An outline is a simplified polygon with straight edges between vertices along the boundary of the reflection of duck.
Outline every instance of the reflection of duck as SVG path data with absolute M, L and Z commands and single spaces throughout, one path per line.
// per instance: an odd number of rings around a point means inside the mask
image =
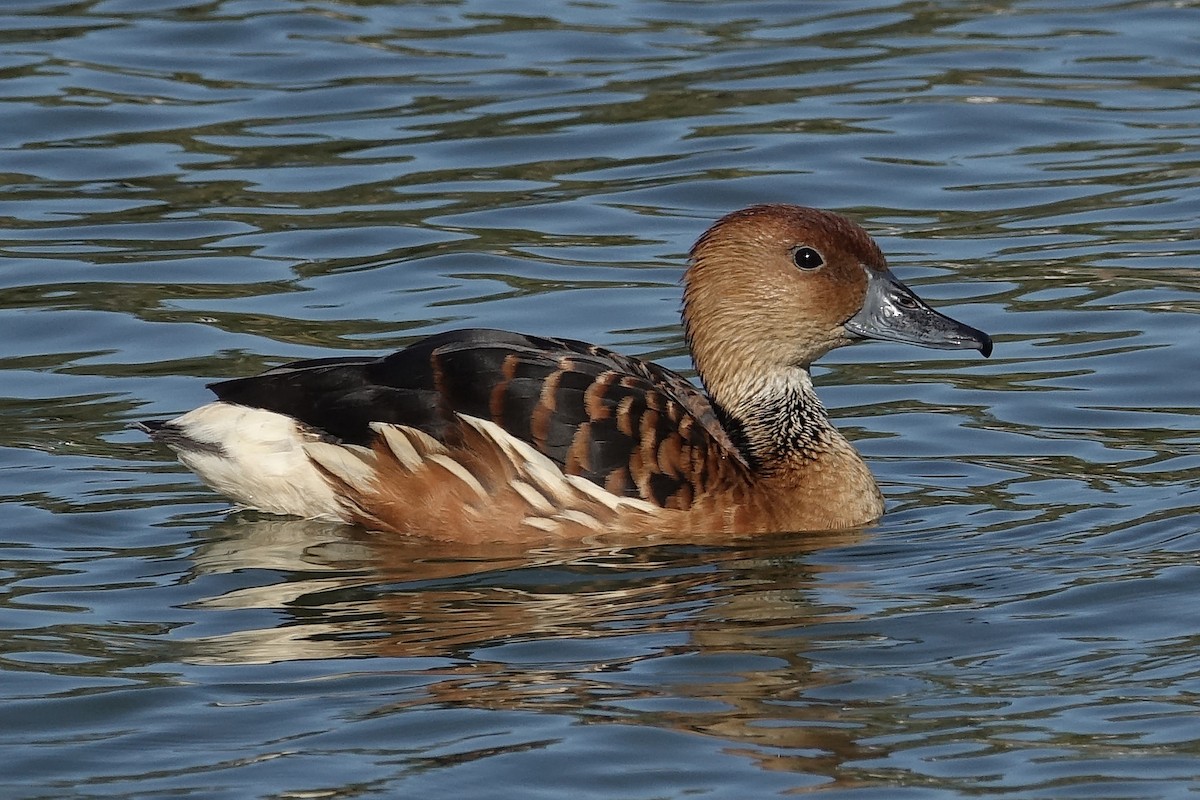
M 807 553 L 860 543 L 862 531 L 762 536 L 730 544 L 622 547 L 569 541 L 532 548 L 513 542 L 483 546 L 392 537 L 318 521 L 237 515 L 224 518 L 205 534 L 192 557 L 194 571 L 188 581 L 220 593 L 194 601 L 193 607 L 214 610 L 271 609 L 268 627 L 239 627 L 229 632 L 188 638 L 187 661 L 238 664 L 368 656 L 437 658 L 519 642 L 614 639 L 639 633 L 678 634 L 711 651 L 744 648 L 747 626 L 762 632 L 803 627 L 811 621 L 807 598 L 813 577 L 829 568 L 805 562 Z M 234 583 L 221 576 L 261 574 Z
M 846 528 L 867 523 L 883 513 L 882 497 L 863 459 L 832 425 L 814 392 L 808 369 L 813 361 L 831 349 L 864 337 L 902 341 L 930 347 L 992 351 L 989 336 L 931 310 L 891 274 L 877 245 L 859 226 L 829 211 L 769 204 L 735 212 L 718 221 L 694 246 L 685 280 L 683 317 L 688 341 L 707 395 L 673 371 L 581 342 L 472 329 L 435 335 L 390 356 L 319 359 L 288 364 L 257 376 L 216 383 L 217 401 L 167 422 L 142 425 L 212 487 L 246 506 L 271 512 L 354 522 L 373 528 L 461 540 L 521 539 L 614 532 L 697 533 Z
M 815 638 L 825 648 L 842 637 L 856 636 L 854 609 L 820 601 L 855 594 L 834 568 L 808 557 L 812 552 L 861 544 L 861 531 L 759 537 L 719 546 L 612 547 L 576 542 L 549 543 L 537 549 L 514 542 L 477 546 L 374 534 L 346 526 L 302 520 L 234 515 L 199 533 L 189 585 L 200 593 L 220 593 L 192 603 L 202 613 L 204 635 L 182 629 L 172 645 L 175 658 L 193 664 L 240 666 L 321 660 L 316 670 L 328 681 L 383 680 L 362 695 L 378 701 L 360 720 L 396 717 L 398 725 L 417 725 L 423 713 L 471 709 L 537 714 L 525 733 L 562 716 L 583 723 L 637 726 L 649 738 L 657 730 L 717 737 L 717 746 L 755 758 L 770 770 L 817 771 L 838 782 L 845 764 L 872 755 L 861 724 L 846 724 L 847 705 L 820 695 L 820 690 L 855 677 L 827 659 L 815 669 L 807 651 Z M 859 718 L 877 714 L 868 698 Z

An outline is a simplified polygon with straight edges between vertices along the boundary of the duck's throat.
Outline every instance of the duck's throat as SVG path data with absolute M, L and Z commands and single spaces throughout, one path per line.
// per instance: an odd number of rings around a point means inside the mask
M 772 374 L 755 376 L 714 396 L 724 414 L 726 426 L 748 460 L 756 469 L 766 472 L 792 468 L 817 460 L 845 441 L 829 420 L 826 411 L 815 394 L 810 375 L 806 370 L 794 368 Z

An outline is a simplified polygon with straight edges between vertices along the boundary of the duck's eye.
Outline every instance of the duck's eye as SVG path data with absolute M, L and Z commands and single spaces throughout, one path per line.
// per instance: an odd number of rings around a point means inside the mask
M 793 253 L 793 260 L 796 266 L 803 270 L 815 270 L 823 265 L 824 259 L 818 251 L 810 247 L 798 247 Z

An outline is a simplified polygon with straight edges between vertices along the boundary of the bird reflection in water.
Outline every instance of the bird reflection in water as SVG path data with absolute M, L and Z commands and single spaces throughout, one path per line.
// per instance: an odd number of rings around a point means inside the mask
M 208 664 L 258 664 L 298 660 L 385 659 L 406 688 L 392 695 L 371 717 L 435 706 L 563 714 L 585 722 L 646 725 L 721 737 L 770 768 L 820 773 L 844 782 L 847 774 L 833 765 L 872 754 L 856 742 L 862 731 L 837 724 L 843 704 L 812 699 L 812 691 L 841 681 L 836 669 L 816 669 L 804 652 L 816 628 L 854 619 L 844 611 L 814 602 L 814 584 L 837 579 L 830 568 L 808 564 L 805 556 L 821 548 L 847 546 L 862 539 L 862 532 L 756 538 L 736 543 L 641 546 L 573 544 L 533 551 L 400 540 L 337 524 L 234 516 L 215 526 L 195 556 L 196 581 L 214 579 L 227 588 L 229 576 L 279 575 L 276 580 L 226 591 L 196 604 L 210 610 L 270 609 L 283 615 L 273 627 L 235 630 L 185 641 L 185 661 Z M 416 686 L 398 676 L 422 678 Z

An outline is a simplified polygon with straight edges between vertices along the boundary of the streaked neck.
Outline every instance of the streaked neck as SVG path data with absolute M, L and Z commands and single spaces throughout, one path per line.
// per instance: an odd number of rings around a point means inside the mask
M 711 392 L 725 416 L 725 421 L 731 433 L 756 469 L 765 472 L 773 472 L 815 461 L 832 448 L 846 442 L 843 436 L 835 429 L 815 392 L 809 373 L 802 368 L 790 368 L 771 373 L 748 376 Z

